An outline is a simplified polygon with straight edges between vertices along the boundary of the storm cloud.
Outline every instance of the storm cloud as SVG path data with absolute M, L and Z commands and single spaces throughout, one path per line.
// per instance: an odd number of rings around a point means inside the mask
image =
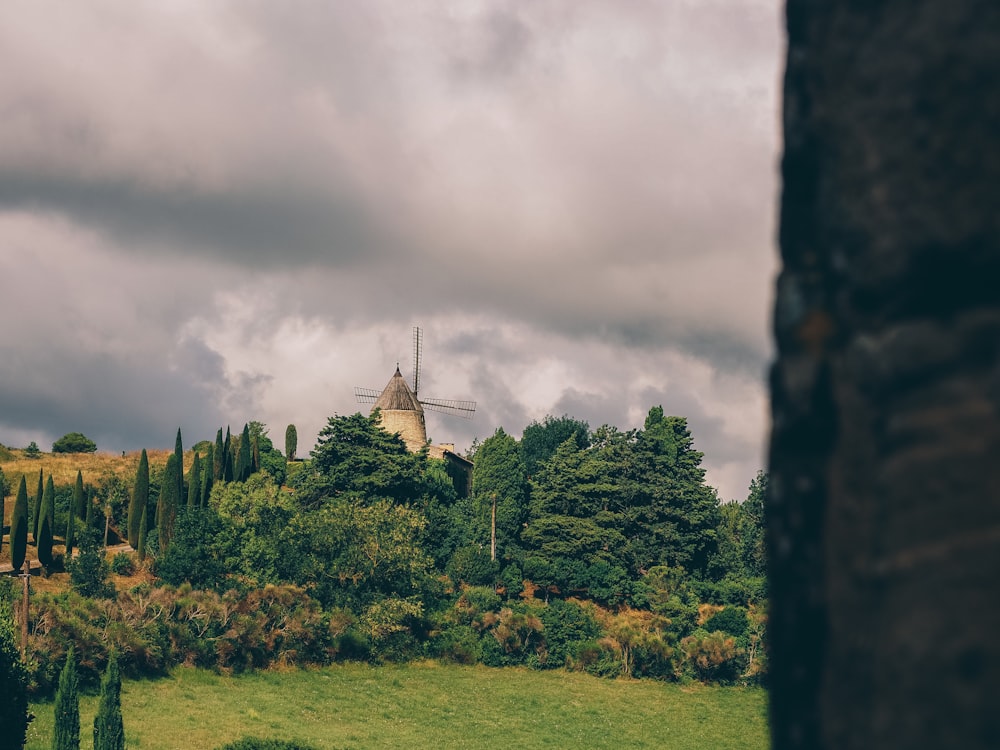
M 470 422 L 428 415 L 431 438 L 464 446 L 500 427 L 514 434 L 549 412 L 636 428 L 653 404 L 688 417 L 711 480 L 724 498 L 741 497 L 761 461 L 765 420 L 764 369 L 770 354 L 767 308 L 776 261 L 773 246 L 781 34 L 777 0 L 716 2 L 265 3 L 12 3 L 0 25 L 0 261 L 8 323 L 0 329 L 0 442 L 46 445 L 65 432 L 79 429 L 108 450 L 171 446 L 177 425 L 188 443 L 213 435 L 218 425 L 260 418 L 277 438 L 293 422 L 305 447 L 331 414 L 356 411 L 352 386 L 382 387 L 398 362 L 409 373 L 413 324 L 426 331 L 421 395 L 476 400 L 480 408 Z

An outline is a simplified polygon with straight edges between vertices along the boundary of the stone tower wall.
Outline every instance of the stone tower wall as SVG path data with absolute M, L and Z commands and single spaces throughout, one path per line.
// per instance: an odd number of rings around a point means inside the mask
M 399 433 L 410 451 L 417 452 L 427 441 L 425 419 L 422 412 L 411 410 L 382 410 L 380 424 L 385 431 L 391 433 Z

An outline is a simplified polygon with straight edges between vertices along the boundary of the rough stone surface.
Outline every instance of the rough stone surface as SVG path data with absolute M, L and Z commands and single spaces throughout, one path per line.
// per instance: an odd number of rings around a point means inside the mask
M 1000 748 L 1000 718 L 995 691 L 1000 676 L 1000 254 L 1000 3 L 983 0 L 866 2 L 789 0 L 780 235 L 783 268 L 777 284 L 774 323 L 779 355 L 771 374 L 773 421 L 767 525 L 772 597 L 770 639 L 773 746 L 777 748 Z

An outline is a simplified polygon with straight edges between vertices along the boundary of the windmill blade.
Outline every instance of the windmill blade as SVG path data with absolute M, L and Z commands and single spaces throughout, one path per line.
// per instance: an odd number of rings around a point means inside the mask
M 475 412 L 476 406 L 476 402 L 472 401 L 450 400 L 438 399 L 420 399 L 421 405 L 426 409 L 464 418 L 471 419 Z
M 355 387 L 355 394 L 359 403 L 375 403 L 381 395 L 381 392 L 373 389 L 359 387 Z
M 418 327 L 414 327 L 414 363 L 413 386 L 413 392 L 416 397 L 419 391 L 420 361 L 421 357 L 422 330 Z

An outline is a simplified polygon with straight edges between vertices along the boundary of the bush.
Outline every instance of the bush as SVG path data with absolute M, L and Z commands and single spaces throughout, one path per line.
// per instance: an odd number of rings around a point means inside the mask
M 71 432 L 58 439 L 52 446 L 52 453 L 94 453 L 97 449 L 96 443 L 91 440 L 79 432 Z
M 709 632 L 720 631 L 738 638 L 745 636 L 749 626 L 747 615 L 747 610 L 742 607 L 728 606 L 707 620 L 703 628 Z
M 32 440 L 27 447 L 23 451 L 24 456 L 28 458 L 39 458 L 42 454 L 36 442 Z
M 216 749 L 217 750 L 316 750 L 313 747 L 302 743 L 298 741 L 290 741 L 245 737 L 233 743 L 227 744 Z
M 130 576 L 135 572 L 135 568 L 134 563 L 130 555 L 126 552 L 122 551 L 117 553 L 112 559 L 111 566 L 111 571 L 117 575 Z
M 115 596 L 115 588 L 108 581 L 109 567 L 101 546 L 101 534 L 99 530 L 84 526 L 79 533 L 79 554 L 68 563 L 71 581 L 75 590 L 83 596 L 95 598 L 111 598 Z

